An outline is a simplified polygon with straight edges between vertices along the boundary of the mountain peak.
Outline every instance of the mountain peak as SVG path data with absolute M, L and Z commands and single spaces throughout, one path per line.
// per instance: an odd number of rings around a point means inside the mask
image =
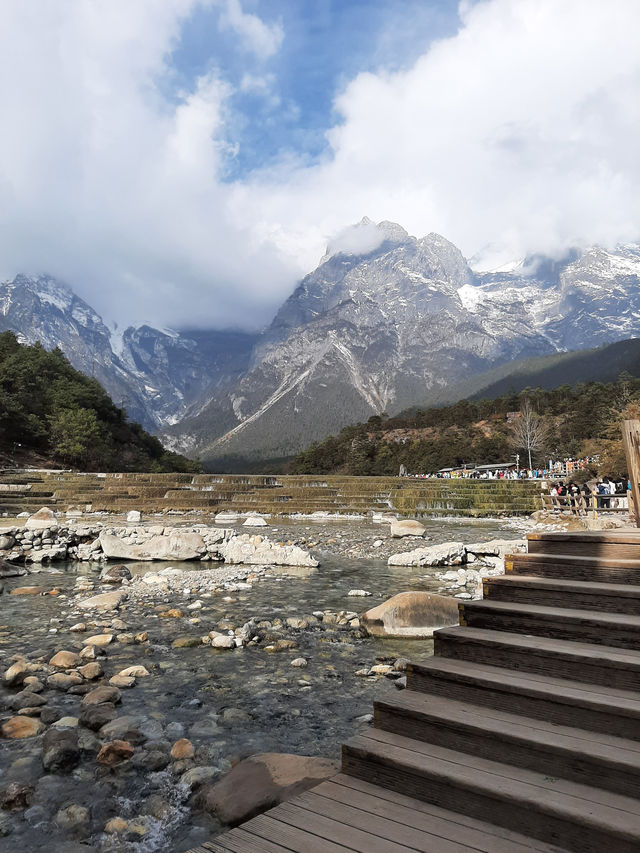
M 332 238 L 328 243 L 324 260 L 339 254 L 350 255 L 358 257 L 366 255 L 374 251 L 385 243 L 405 244 L 412 239 L 404 228 L 398 224 L 386 220 L 376 223 L 365 215 L 359 222 L 344 229 Z

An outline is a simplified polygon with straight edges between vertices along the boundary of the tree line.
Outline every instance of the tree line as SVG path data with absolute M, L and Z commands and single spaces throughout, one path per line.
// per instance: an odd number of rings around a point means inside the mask
M 201 464 L 165 449 L 158 439 L 146 432 L 139 424 L 128 421 L 125 410 L 116 406 L 97 380 L 89 377 L 74 369 L 58 347 L 49 352 L 39 343 L 30 346 L 19 343 L 13 332 L 0 333 L 0 449 L 10 461 L 19 447 L 21 457 L 32 453 L 61 465 L 96 471 L 198 472 Z
M 402 464 L 411 473 L 434 473 L 440 469 L 468 464 L 486 464 L 511 462 L 516 452 L 522 453 L 521 464 L 528 465 L 530 452 L 532 466 L 541 465 L 547 460 L 599 455 L 602 474 L 624 475 L 625 465 L 619 425 L 624 418 L 640 416 L 640 379 L 623 372 L 615 382 L 588 382 L 561 386 L 552 390 L 526 388 L 518 393 L 510 392 L 494 399 L 463 400 L 452 405 L 435 408 L 407 410 L 394 417 L 375 415 L 366 422 L 345 427 L 337 434 L 312 445 L 298 454 L 289 465 L 291 473 L 310 474 L 395 475 Z

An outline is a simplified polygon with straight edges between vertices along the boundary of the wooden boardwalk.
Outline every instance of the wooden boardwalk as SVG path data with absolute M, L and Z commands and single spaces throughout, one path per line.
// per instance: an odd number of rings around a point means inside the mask
M 348 850 L 363 853 L 427 853 L 567 851 L 578 853 L 636 853 L 640 850 L 640 532 L 530 535 L 529 554 L 508 557 L 506 576 L 484 581 L 484 600 L 460 603 L 460 626 L 436 631 L 434 658 L 409 667 L 407 689 L 393 701 L 376 701 L 373 728 L 344 744 L 341 774 L 198 848 L 196 853 L 343 853 Z

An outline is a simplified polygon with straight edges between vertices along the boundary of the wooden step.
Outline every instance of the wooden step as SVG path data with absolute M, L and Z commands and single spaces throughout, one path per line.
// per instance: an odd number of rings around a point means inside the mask
M 409 690 L 454 699 L 564 725 L 571 725 L 590 731 L 616 734 L 620 737 L 640 740 L 640 695 L 633 692 L 542 675 L 538 673 L 522 673 L 494 666 L 487 666 L 462 660 L 434 657 L 423 662 L 409 664 L 407 672 Z
M 483 595 L 485 600 L 542 605 L 552 607 L 565 607 L 569 604 L 578 609 L 623 613 L 640 616 L 640 587 L 627 584 L 600 583 L 520 575 L 483 578 Z
M 515 633 L 465 627 L 454 627 L 437 630 L 434 634 L 435 655 L 463 660 L 531 673 L 536 673 L 591 684 L 609 686 L 615 689 L 640 691 L 640 653 L 630 650 L 587 643 L 563 641 L 537 636 L 525 636 Z
M 640 649 L 640 617 L 631 615 L 524 604 L 498 601 L 471 601 L 459 603 L 460 623 L 472 627 L 506 631 L 572 641 L 606 645 L 623 648 Z
M 640 818 L 637 800 L 608 791 L 526 769 L 504 764 L 373 728 L 368 734 L 356 737 L 343 746 L 343 772 L 450 810 L 460 810 L 481 820 L 491 815 L 491 822 L 579 853 L 602 853 L 609 850 L 619 853 L 637 853 L 640 840 Z
M 505 570 L 507 575 L 524 575 L 603 583 L 640 585 L 640 559 L 616 559 L 582 556 L 569 556 L 562 554 L 529 553 L 505 555 Z
M 437 807 L 345 775 L 339 775 L 281 806 L 276 807 L 264 815 L 269 821 L 251 820 L 239 828 L 216 838 L 190 853 L 278 853 L 285 851 L 308 853 L 313 850 L 335 850 L 336 838 L 341 850 L 356 850 L 372 853 L 385 850 L 401 851 L 408 850 L 430 853 L 563 853 L 560 848 L 527 838 L 503 828 Z M 318 815 L 328 817 L 331 822 L 319 825 L 315 820 Z M 316 835 L 320 825 L 327 838 Z M 304 824 L 303 835 L 297 833 L 300 822 Z M 356 829 L 358 833 L 348 836 L 348 829 Z M 286 846 L 276 843 L 280 838 Z M 317 846 L 327 841 L 327 847 Z
M 608 558 L 609 559 L 637 559 L 640 554 L 640 531 L 632 530 L 623 531 L 588 531 L 577 533 L 531 533 L 527 535 L 529 553 L 552 554 Z
M 376 728 L 477 756 L 563 778 L 633 797 L 640 796 L 640 743 L 608 734 L 592 732 L 513 714 L 502 710 L 477 706 L 468 702 L 405 691 L 392 702 L 381 700 L 374 703 L 374 718 Z

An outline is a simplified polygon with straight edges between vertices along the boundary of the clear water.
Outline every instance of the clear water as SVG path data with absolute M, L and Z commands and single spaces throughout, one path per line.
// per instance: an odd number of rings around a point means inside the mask
M 194 597 L 172 597 L 170 604 L 183 610 L 184 618 L 160 619 L 154 603 L 126 603 L 119 615 L 131 632 L 148 631 L 149 641 L 142 645 L 109 645 L 104 665 L 108 677 L 131 664 L 143 663 L 153 674 L 123 693 L 119 714 L 141 716 L 149 737 L 174 742 L 178 722 L 197 749 L 198 764 L 224 767 L 254 752 L 289 752 L 338 758 L 341 742 L 366 725 L 356 719 L 371 712 L 374 698 L 395 695 L 396 689 L 390 679 L 371 680 L 354 676 L 357 670 L 370 667 L 379 658 L 424 658 L 432 654 L 432 641 L 361 639 L 346 631 L 288 631 L 299 647 L 270 655 L 262 645 L 223 652 L 206 647 L 175 649 L 170 645 L 178 635 L 204 635 L 224 618 L 238 627 L 252 617 L 268 620 L 307 615 L 317 610 L 364 610 L 405 589 L 439 589 L 434 572 L 387 566 L 386 560 L 370 558 L 356 559 L 316 550 L 320 569 L 281 569 L 253 585 L 253 589 L 205 599 L 202 611 L 187 611 L 186 606 Z M 89 753 L 72 775 L 43 775 L 40 738 L 0 742 L 0 791 L 12 780 L 35 786 L 35 796 L 29 812 L 0 812 L 0 850 L 75 850 L 74 844 L 89 844 L 91 849 L 151 851 L 169 849 L 183 852 L 221 830 L 219 824 L 185 796 L 169 773 L 150 771 L 144 747 L 137 747 L 135 759 L 114 771 L 103 772 Z M 95 579 L 98 572 L 86 563 L 60 563 L 29 578 L 7 579 L 0 601 L 0 657 L 4 670 L 16 652 L 31 658 L 81 646 L 82 635 L 67 631 L 76 620 L 90 621 L 66 600 L 50 596 L 8 596 L 9 589 L 29 583 L 70 594 L 80 573 Z M 518 534 L 497 522 L 425 522 L 435 543 L 456 539 L 468 542 Z M 104 837 L 101 830 L 111 816 L 136 817 L 159 795 L 168 804 L 163 817 L 145 820 L 150 828 L 143 840 Z M 340 548 L 383 537 L 385 530 L 369 521 L 322 522 L 322 533 L 333 532 Z M 56 827 L 52 820 L 58 809 L 74 802 L 90 809 L 90 825 L 75 836 Z M 48 705 L 64 715 L 78 716 L 82 697 L 50 691 Z M 318 528 L 304 522 L 274 525 L 269 535 L 308 538 Z M 230 707 L 247 713 L 247 719 L 227 723 L 219 716 Z M 373 594 L 366 598 L 347 597 L 349 589 L 364 588 Z M 302 656 L 308 660 L 307 669 L 292 668 L 291 659 Z M 128 564 L 136 574 L 152 570 L 149 564 Z M 190 624 L 188 617 L 200 618 L 200 625 Z M 191 564 L 163 564 L 192 569 Z M 14 692 L 2 687 L 3 699 Z M 154 562 L 153 571 L 164 567 Z

